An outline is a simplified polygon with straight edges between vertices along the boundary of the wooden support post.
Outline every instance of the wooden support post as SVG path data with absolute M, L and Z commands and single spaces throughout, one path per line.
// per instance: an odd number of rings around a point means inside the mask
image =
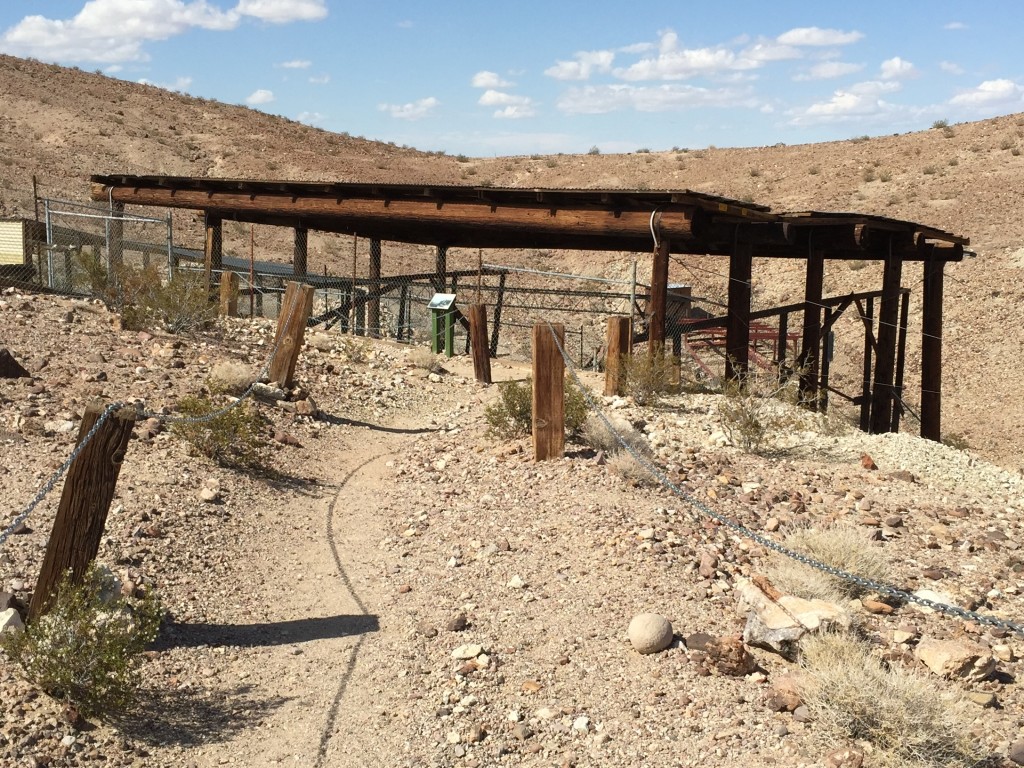
M 293 275 L 296 280 L 302 280 L 306 277 L 308 270 L 308 229 L 297 226 L 294 231 L 293 266 Z
M 907 335 L 909 318 L 909 300 L 910 296 L 909 290 L 902 293 L 900 304 L 900 317 L 897 341 L 897 348 L 894 387 L 894 399 L 892 416 L 891 431 L 895 433 L 899 431 L 899 422 L 904 410 L 902 399 L 905 364 Z
M 629 355 L 631 338 L 630 329 L 630 318 L 625 316 L 615 316 L 607 318 L 605 368 L 605 380 L 604 395 L 609 396 L 622 394 L 624 379 L 623 373 L 624 357 Z
M 487 331 L 487 319 L 486 306 L 482 304 L 469 305 L 466 313 L 470 324 L 470 339 L 475 378 L 477 382 L 488 384 L 492 382 Z
M 726 349 L 725 382 L 741 382 L 748 374 L 749 362 L 752 261 L 752 245 L 745 243 L 736 243 L 730 256 L 730 263 L 728 289 L 728 312 L 726 324 Z
M 788 348 L 788 318 L 789 316 L 787 312 L 782 312 L 779 317 L 778 336 L 776 346 L 775 363 L 781 369 L 784 365 L 787 358 Z
M 399 301 L 398 320 L 396 330 L 396 340 L 402 341 L 410 330 L 406 328 L 408 324 L 409 300 L 409 286 L 404 284 L 400 290 Z
M 380 286 L 379 280 L 382 272 L 382 248 L 380 239 L 370 239 L 369 277 L 370 281 L 368 289 L 373 296 L 368 302 L 368 315 L 367 319 L 368 329 L 368 335 L 372 338 L 380 338 L 381 334 L 380 329 L 381 322 L 380 307 L 380 298 L 378 293 Z
M 833 353 L 832 344 L 833 334 L 831 330 L 834 321 L 833 314 L 833 307 L 824 310 L 824 331 L 821 346 L 821 358 L 818 400 L 818 409 L 822 412 L 826 412 L 828 408 L 829 393 L 828 389 L 832 354 Z
M 670 243 L 668 239 L 662 239 L 654 253 L 653 261 L 650 298 L 647 310 L 649 346 L 649 351 L 663 353 L 666 331 L 666 321 Z
M 824 252 L 814 251 L 808 256 L 805 286 L 805 298 L 802 337 L 802 348 L 797 360 L 797 367 L 803 369 L 800 378 L 800 400 L 816 410 L 818 397 L 818 377 L 820 362 L 822 300 L 824 277 Z
M 564 453 L 564 361 L 555 340 L 564 347 L 565 330 L 563 324 L 542 322 L 535 324 L 532 331 L 533 355 L 532 429 L 535 461 L 563 458 Z
M 943 329 L 943 277 L 944 261 L 925 260 L 922 310 L 921 405 L 921 437 L 941 442 L 942 337 Z
M 239 276 L 235 271 L 230 271 L 222 274 L 220 290 L 220 314 L 229 317 L 236 317 L 238 312 Z
M 879 327 L 877 337 L 876 362 L 874 374 L 870 428 L 871 433 L 882 433 L 890 430 L 893 404 L 893 389 L 899 310 L 900 288 L 902 261 L 901 257 L 888 255 L 885 259 L 882 292 L 879 311 Z
M 205 215 L 205 283 L 206 289 L 212 302 L 218 301 L 217 290 L 223 265 L 222 230 L 222 221 L 220 217 L 207 211 Z
M 435 247 L 435 275 L 433 279 L 433 285 L 435 292 L 444 293 L 447 280 L 447 258 L 448 246 L 439 245 Z
M 286 389 L 292 386 L 295 367 L 303 342 L 306 325 L 311 313 L 315 289 L 310 285 L 288 281 L 282 308 L 278 318 L 277 332 L 275 338 L 275 352 L 269 370 L 269 379 Z
M 67 571 L 71 571 L 73 582 L 80 582 L 90 562 L 96 557 L 104 531 L 107 515 L 136 417 L 135 408 L 126 406 L 110 414 L 72 463 L 68 471 L 44 559 L 29 610 L 30 621 L 35 621 L 49 610 L 56 596 L 55 591 Z M 98 422 L 104 411 L 103 405 L 91 405 L 85 410 L 78 437 L 78 445 Z
M 873 366 L 874 334 L 874 299 L 869 296 L 866 300 L 866 307 L 862 314 L 862 318 L 865 326 L 865 338 L 863 360 L 863 377 L 860 410 L 860 430 L 867 432 L 870 428 L 871 383 Z
M 500 333 L 502 311 L 504 303 L 504 299 L 506 279 L 506 273 L 502 272 L 499 277 L 499 282 L 493 316 L 493 324 L 490 342 L 490 355 L 497 358 Z

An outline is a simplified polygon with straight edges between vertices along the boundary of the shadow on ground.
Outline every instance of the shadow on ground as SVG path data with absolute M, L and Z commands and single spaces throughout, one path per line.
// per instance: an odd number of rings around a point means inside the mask
M 395 434 L 408 434 L 413 435 L 429 433 L 437 431 L 436 427 L 409 428 L 391 427 L 338 416 L 331 414 L 321 413 L 318 418 L 323 421 L 336 426 L 364 427 L 374 431 Z
M 187 690 L 161 690 L 146 688 L 140 691 L 129 716 L 115 724 L 125 736 L 144 744 L 157 745 L 173 744 L 184 747 L 197 746 L 227 741 L 239 732 L 251 730 L 290 699 L 282 696 L 260 697 L 253 686 L 241 685 L 232 689 L 213 693 L 201 689 Z
M 206 646 L 267 647 L 362 635 L 379 630 L 378 617 L 371 615 L 339 615 L 269 623 L 247 624 L 173 623 L 165 624 L 153 646 L 153 650 Z

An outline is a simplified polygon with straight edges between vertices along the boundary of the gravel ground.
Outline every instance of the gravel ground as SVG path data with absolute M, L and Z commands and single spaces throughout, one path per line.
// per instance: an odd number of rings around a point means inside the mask
M 288 402 L 258 406 L 271 422 L 274 478 L 229 471 L 193 455 L 176 436 L 140 424 L 122 473 L 99 557 L 124 579 L 158 590 L 169 615 L 146 661 L 141 706 L 125 719 L 74 728 L 62 719 L 62 706 L 28 686 L 10 665 L 0 667 L 0 758 L 13 766 L 380 766 L 597 765 L 818 766 L 840 745 L 814 719 L 768 706 L 773 689 L 796 666 L 775 654 L 752 647 L 755 671 L 733 676 L 708 659 L 695 634 L 729 638 L 744 631 L 735 595 L 736 578 L 764 573 L 764 549 L 713 522 L 665 487 L 623 474 L 588 446 L 570 441 L 564 460 L 536 464 L 526 440 L 500 442 L 486 436 L 483 409 L 497 391 L 475 385 L 464 360 L 435 375 L 408 364 L 407 350 L 381 342 L 362 348 L 333 335 L 313 334 L 299 359 L 299 391 Z M 802 416 L 769 456 L 752 456 L 726 443 L 715 395 L 690 395 L 642 409 L 627 399 L 601 400 L 608 412 L 635 425 L 674 484 L 716 511 L 779 541 L 794 527 L 847 521 L 870 534 L 899 585 L 945 593 L 952 601 L 1020 622 L 1024 563 L 1020 551 L 1024 480 L 972 455 L 905 435 L 870 436 L 838 429 L 834 421 Z M 82 409 L 90 400 L 142 399 L 150 410 L 172 409 L 180 396 L 200 392 L 214 365 L 229 360 L 258 370 L 267 352 L 271 326 L 233 320 L 197 340 L 123 331 L 103 306 L 60 298 L 0 295 L 1 342 L 33 373 L 30 379 L 0 380 L 0 478 L 4 519 L 15 516 L 71 449 Z M 880 615 L 849 606 L 878 655 L 930 675 L 913 653 L 925 638 L 978 642 L 999 658 L 996 674 L 981 682 L 933 679 L 946 692 L 994 694 L 996 707 L 973 703 L 967 727 L 996 766 L 1021 738 L 1020 637 L 902 606 Z M 0 548 L 0 585 L 27 601 L 41 561 L 60 488 L 31 515 L 27 529 Z M 639 655 L 625 636 L 633 615 L 650 611 L 671 619 L 675 641 L 662 653 Z M 520 364 L 495 362 L 496 378 L 520 378 L 528 372 Z M 315 416 L 299 415 L 305 394 L 315 403 Z

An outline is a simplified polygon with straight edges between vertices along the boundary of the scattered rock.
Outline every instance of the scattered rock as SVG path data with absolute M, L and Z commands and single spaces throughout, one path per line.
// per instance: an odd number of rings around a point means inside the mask
M 465 644 L 452 651 L 451 658 L 458 660 L 468 660 L 473 659 L 479 656 L 483 653 L 483 647 L 478 644 Z
M 650 654 L 659 652 L 668 648 L 672 641 L 673 635 L 673 629 L 670 621 L 661 615 L 653 613 L 642 613 L 633 617 L 627 629 L 627 635 L 634 649 L 641 654 Z
M 747 649 L 742 640 L 738 635 L 719 637 L 707 645 L 705 650 L 706 658 L 705 665 L 723 675 L 732 676 L 744 676 L 757 670 L 757 662 Z
M 0 634 L 9 631 L 24 630 L 24 624 L 18 611 L 14 608 L 8 608 L 0 613 Z
M 849 629 L 852 619 L 840 606 L 823 600 L 808 600 L 784 594 L 774 600 L 760 587 L 747 579 L 740 578 L 736 581 L 735 590 L 739 598 L 739 610 L 748 614 L 743 636 L 744 641 L 751 645 L 769 650 L 791 659 L 795 657 L 798 642 L 806 633 L 844 629 Z
M 16 360 L 7 348 L 0 348 L 0 378 L 9 379 L 25 378 L 30 377 L 30 373 Z
M 200 500 L 207 503 L 216 503 L 221 499 L 219 490 L 207 487 L 203 487 L 199 493 Z
M 860 459 L 862 467 L 867 470 L 877 470 L 878 466 L 870 455 L 866 453 L 862 453 Z
M 1024 765 L 1024 740 L 1019 740 L 1010 745 L 1007 755 L 1010 761 L 1018 765 Z
M 888 615 L 893 613 L 895 609 L 890 605 L 882 601 L 869 598 L 862 598 L 861 603 L 864 609 L 868 612 L 873 614 Z
M 793 712 L 793 718 L 796 722 L 805 723 L 809 722 L 812 719 L 810 711 L 806 705 L 799 705 Z
M 976 682 L 986 679 L 995 670 L 996 660 L 982 645 L 964 640 L 940 640 L 925 638 L 920 641 L 915 650 L 915 656 L 933 672 L 947 678 L 956 678 Z
M 302 447 L 300 441 L 293 435 L 282 430 L 276 430 L 274 434 L 274 439 L 275 441 L 284 445 L 295 447 Z
M 797 679 L 794 675 L 787 674 L 774 679 L 772 688 L 766 699 L 766 706 L 773 711 L 783 711 L 792 712 L 803 703 Z
M 983 708 L 990 708 L 995 707 L 998 702 L 996 694 L 989 692 L 977 692 L 973 691 L 967 693 L 967 698 L 972 702 Z
M 512 729 L 512 734 L 514 738 L 520 741 L 524 741 L 531 737 L 533 733 L 529 726 L 522 722 L 518 722 Z
M 864 753 L 858 749 L 853 747 L 846 747 L 834 751 L 828 754 L 824 761 L 826 768 L 861 768 L 864 760 Z
M 446 629 L 451 632 L 460 632 L 466 629 L 468 625 L 468 621 L 466 615 L 460 612 L 449 619 L 446 625 Z

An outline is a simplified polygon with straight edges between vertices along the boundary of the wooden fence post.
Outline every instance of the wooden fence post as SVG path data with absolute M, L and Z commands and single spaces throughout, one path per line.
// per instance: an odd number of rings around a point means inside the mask
M 220 314 L 230 317 L 237 317 L 238 311 L 239 276 L 236 272 L 230 271 L 222 274 L 220 289 Z
M 467 307 L 467 315 L 470 325 L 470 335 L 474 372 L 476 381 L 487 384 L 492 383 L 487 330 L 487 323 L 486 306 L 482 304 L 474 304 Z
M 535 324 L 532 331 L 533 357 L 532 428 L 535 460 L 540 461 L 555 458 L 562 458 L 564 454 L 564 361 L 558 345 L 564 346 L 564 324 L 542 322 Z
M 97 553 L 103 534 L 107 515 L 136 417 L 135 407 L 126 406 L 110 414 L 72 463 L 67 474 L 43 563 L 30 606 L 29 620 L 34 621 L 47 612 L 56 597 L 55 591 L 65 574 L 70 569 L 73 581 L 79 583 Z M 102 404 L 93 404 L 85 410 L 79 432 L 77 444 L 92 430 L 104 411 Z
M 288 281 L 278 320 L 277 332 L 275 336 L 275 351 L 269 372 L 269 379 L 286 389 L 291 387 L 298 356 L 302 346 L 306 324 L 311 314 L 314 295 L 313 286 Z
M 604 392 L 605 396 L 621 395 L 624 382 L 623 356 L 630 354 L 631 331 L 630 326 L 630 318 L 623 316 L 608 317 L 606 333 L 605 384 Z

